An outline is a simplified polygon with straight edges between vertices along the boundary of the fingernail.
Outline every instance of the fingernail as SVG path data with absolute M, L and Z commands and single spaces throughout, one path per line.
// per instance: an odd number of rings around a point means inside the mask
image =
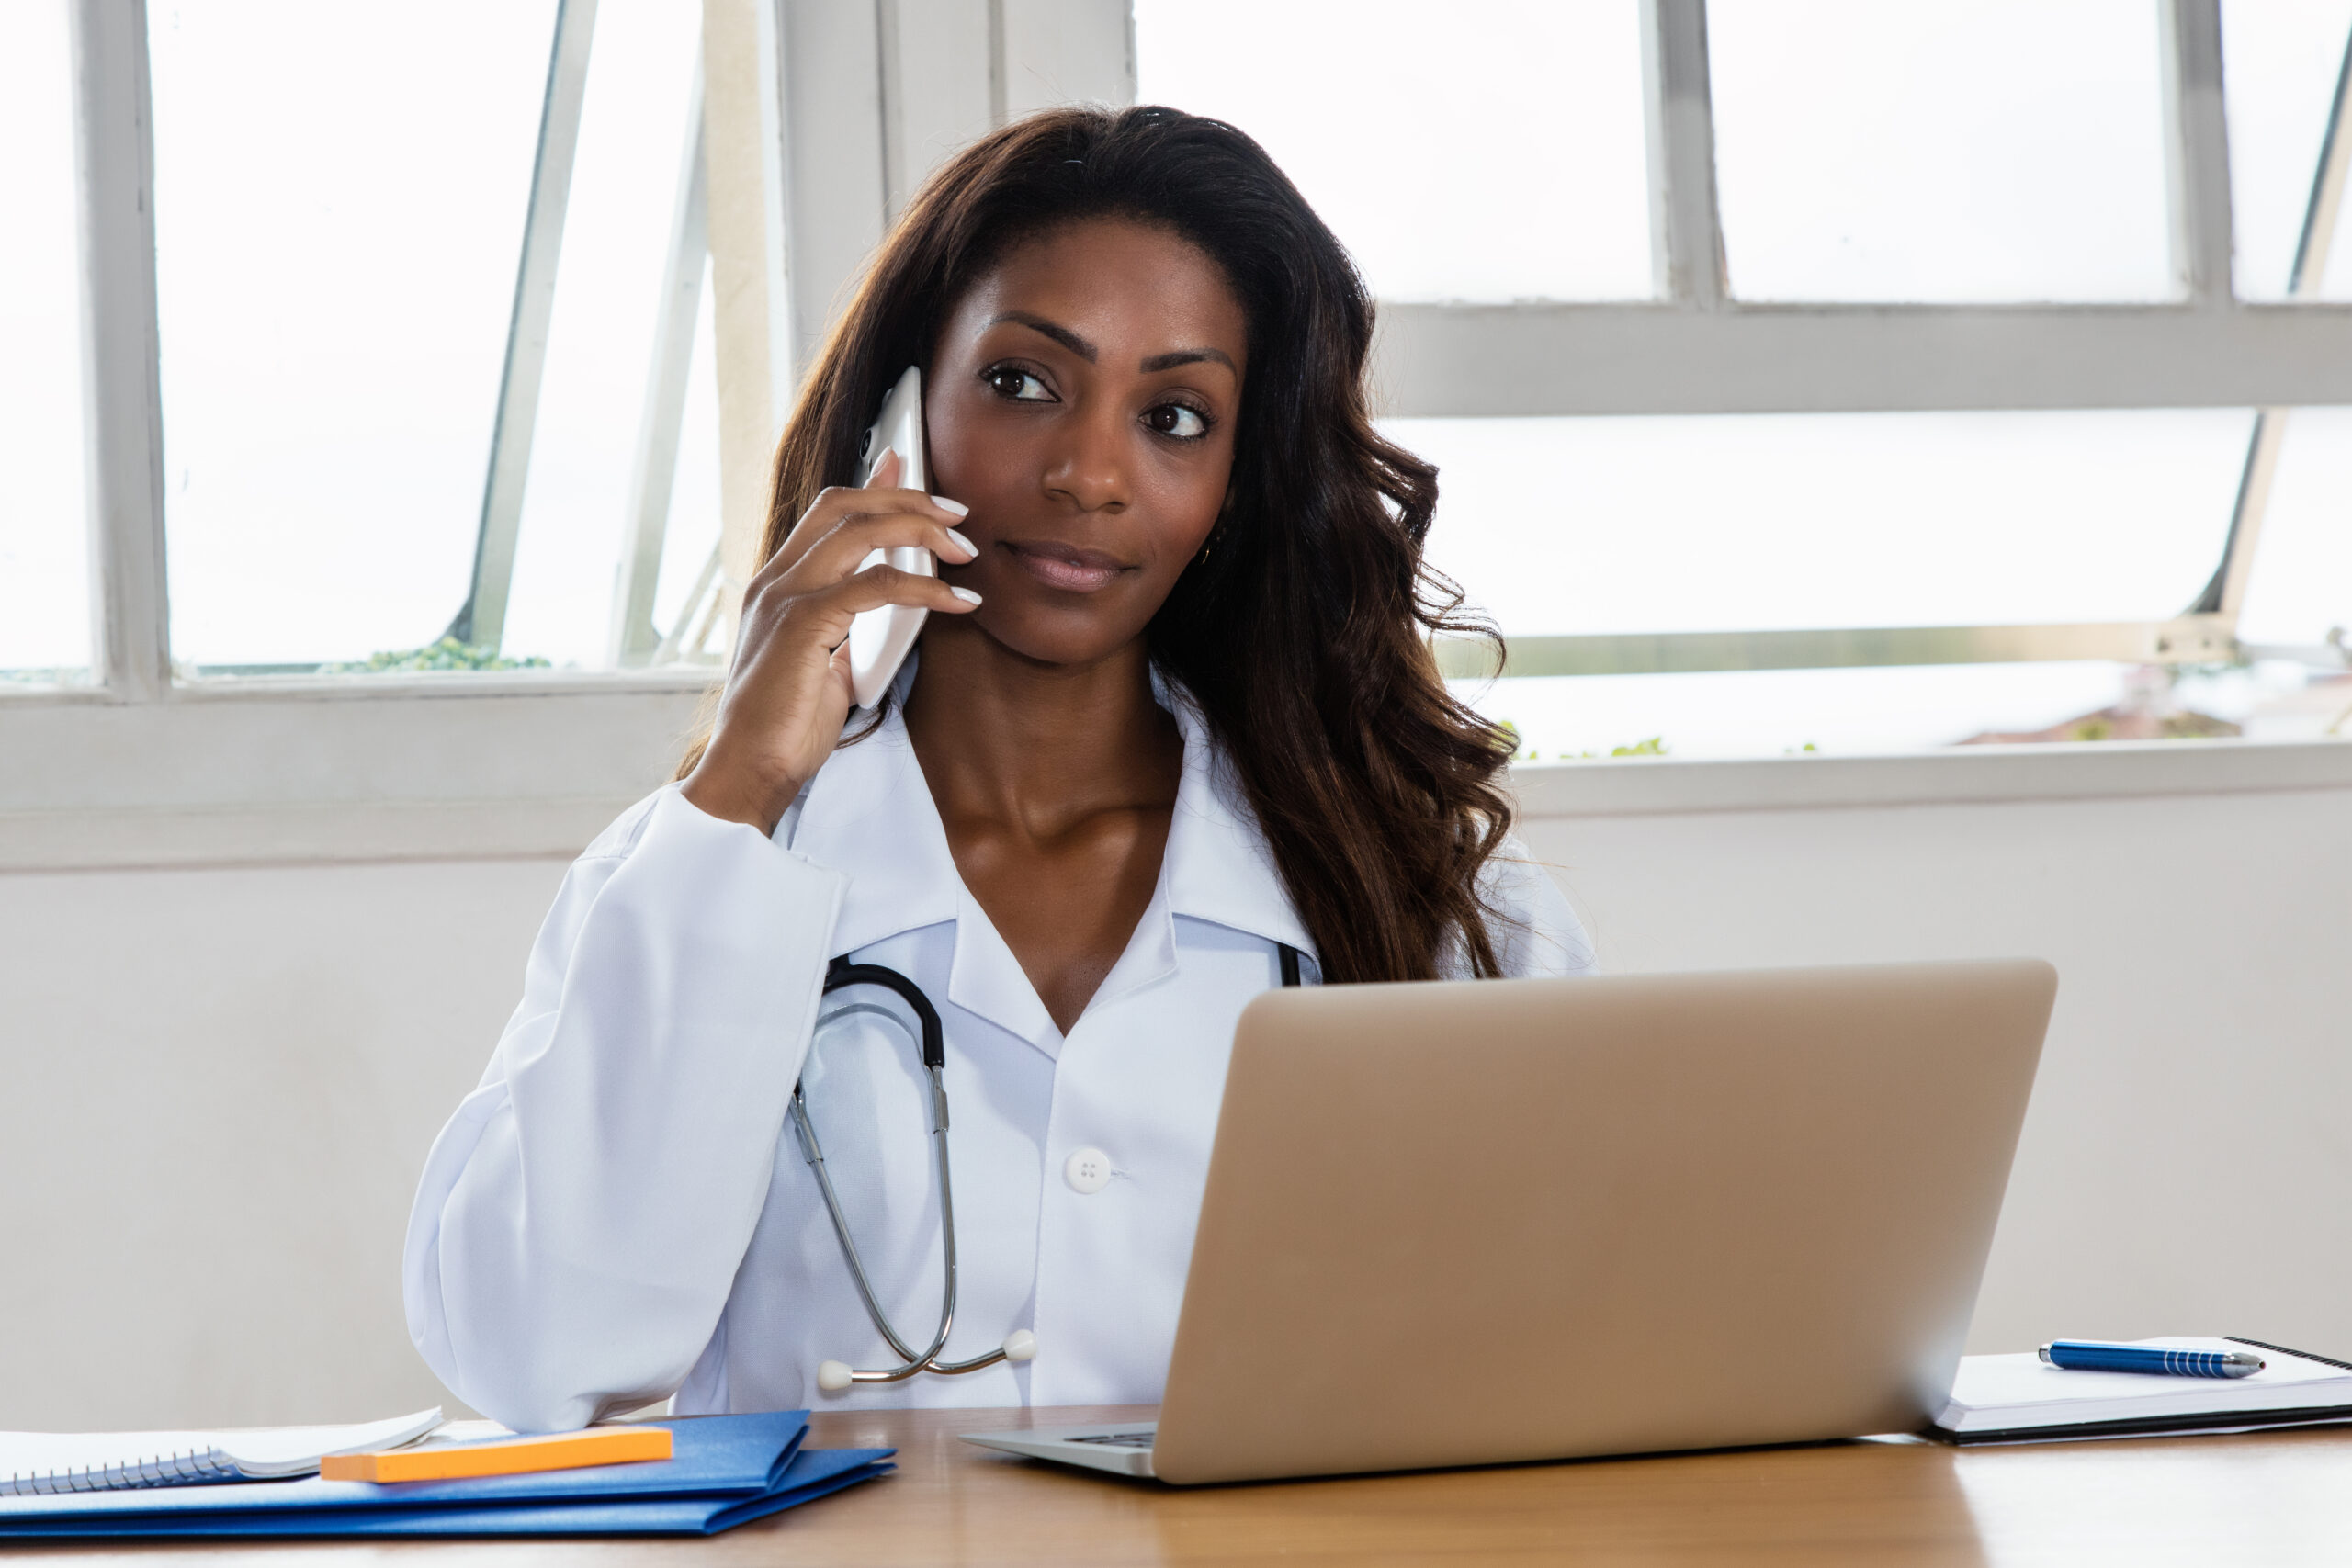
M 952 500 L 935 495 L 931 497 L 934 504 L 958 517 L 968 515 L 968 507 Z
M 982 596 L 973 590 L 960 586 L 951 586 L 951 592 L 962 601 L 976 605 L 982 604 Z
M 945 529 L 947 536 L 969 555 L 976 557 L 978 553 L 977 548 L 968 538 L 954 528 Z

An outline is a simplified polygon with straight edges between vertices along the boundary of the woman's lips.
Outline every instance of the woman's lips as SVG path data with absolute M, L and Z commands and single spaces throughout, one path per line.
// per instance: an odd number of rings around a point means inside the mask
M 1101 590 L 1128 568 L 1115 558 L 1104 553 L 1051 542 L 1001 542 L 1004 547 L 1032 575 L 1048 586 L 1070 592 L 1090 592 Z

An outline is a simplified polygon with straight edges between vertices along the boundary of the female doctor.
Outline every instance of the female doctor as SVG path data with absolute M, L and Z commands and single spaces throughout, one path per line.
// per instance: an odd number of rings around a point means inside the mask
M 623 815 L 571 867 L 528 961 L 524 995 L 481 1081 L 435 1144 L 410 1222 L 403 1280 L 410 1333 L 435 1371 L 467 1403 L 521 1429 L 565 1428 L 669 1395 L 680 1414 L 850 1404 L 1065 1404 L 1153 1402 L 1162 1390 L 1237 1015 L 1289 968 L 1324 983 L 1577 972 L 1590 952 L 1564 899 L 1509 836 L 1505 737 L 1448 695 L 1426 648 L 1460 600 L 1421 560 L 1436 473 L 1374 431 L 1362 386 L 1373 310 L 1344 251 L 1257 144 L 1220 122 L 1145 107 L 1055 111 L 1012 124 L 949 162 L 908 209 L 817 358 L 776 454 L 771 514 L 717 720 L 671 784 Z M 939 1325 L 944 1271 L 929 1093 L 899 998 L 871 987 L 823 991 L 831 961 L 889 967 L 927 995 L 944 1025 L 958 1284 L 944 1362 L 985 1357 L 1008 1339 L 1035 1358 L 820 1391 L 821 1363 L 899 1367 L 860 1296 L 790 1108 L 797 1081 L 877 1305 L 918 1354 Z M 894 488 L 896 458 L 854 491 L 861 434 L 906 366 L 922 367 L 933 492 Z M 844 643 L 854 615 L 888 604 L 930 611 L 918 649 L 876 715 L 853 711 Z M 938 578 L 860 566 L 879 547 L 934 551 Z

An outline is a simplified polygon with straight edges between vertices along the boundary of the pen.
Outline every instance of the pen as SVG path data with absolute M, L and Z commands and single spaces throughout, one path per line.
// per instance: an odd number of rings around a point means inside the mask
M 2218 1351 L 2085 1341 L 2057 1340 L 2040 1348 L 2039 1356 L 2044 1363 L 2062 1369 L 2212 1378 L 2242 1378 L 2264 1369 L 2264 1359 L 2247 1351 Z

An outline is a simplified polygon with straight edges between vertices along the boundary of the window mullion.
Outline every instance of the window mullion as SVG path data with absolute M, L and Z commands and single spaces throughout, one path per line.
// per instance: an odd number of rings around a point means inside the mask
M 1498 670 L 1491 644 L 1479 637 L 1440 637 L 1433 645 L 1441 671 L 1450 679 L 1586 676 L 2092 660 L 2167 665 L 2224 661 L 2235 653 L 2234 629 L 2223 617 L 2191 613 L 2166 621 L 1873 627 L 1827 627 L 1517 637 L 1508 639 L 1506 664 Z
M 559 0 L 531 189 L 520 254 L 469 596 L 444 635 L 496 650 L 503 639 L 547 354 L 558 272 L 598 0 Z
M 795 333 L 786 253 L 787 193 L 784 23 L 773 0 L 707 0 L 703 7 L 703 138 L 713 310 L 721 527 L 718 550 L 656 657 L 657 663 L 682 649 L 693 654 L 717 626 L 722 653 L 732 638 L 733 620 L 753 570 L 768 507 L 768 469 L 791 387 Z
M 2352 306 L 2325 302 L 2203 312 L 2177 306 L 1762 306 L 1707 312 L 1647 305 L 1385 303 L 1375 351 L 1389 417 L 1478 417 L 2086 408 L 2253 407 L 2352 404 Z
M 2275 404 L 2258 410 L 2222 562 L 2188 613 L 2220 615 L 2233 629 L 2250 582 L 2290 410 Z M 2289 282 L 2290 299 L 2315 296 L 2326 269 L 2352 156 L 2352 37 L 2347 39 Z
M 2346 39 L 2321 152 L 2290 274 L 2289 298 L 2317 296 L 2339 226 L 2348 178 L 2352 178 L 2352 36 Z
M 2232 303 L 2233 214 L 2227 130 L 2224 108 L 2219 0 L 2164 0 L 2162 53 L 2164 65 L 2165 138 L 2175 272 L 2191 304 L 2207 309 L 2224 309 Z
M 93 660 L 108 692 L 121 701 L 152 702 L 167 694 L 170 684 L 153 170 L 152 104 L 144 0 L 74 0 L 72 14 L 75 78 L 75 130 L 84 293 L 85 423 L 96 631 Z
M 643 666 L 665 642 L 651 618 L 670 516 L 706 272 L 708 266 L 708 189 L 705 149 L 703 68 L 698 59 L 670 231 L 671 235 L 628 500 L 628 521 L 612 605 L 609 656 L 614 668 Z M 692 604 L 682 608 L 682 617 L 692 614 Z
M 1647 110 L 1654 263 L 1660 294 L 1670 300 L 1710 310 L 1721 305 L 1728 294 L 1718 207 L 1704 0 L 1644 0 L 1642 14 L 1645 102 Z

